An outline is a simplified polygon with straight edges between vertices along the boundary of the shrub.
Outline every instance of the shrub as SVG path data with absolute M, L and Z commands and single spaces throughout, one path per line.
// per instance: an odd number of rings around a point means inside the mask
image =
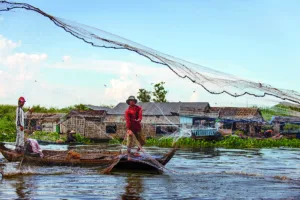
M 300 130 L 300 125 L 294 124 L 287 124 L 284 126 L 284 130 Z
M 83 143 L 91 143 L 90 139 L 86 138 L 79 133 L 76 133 L 75 136 L 76 142 Z

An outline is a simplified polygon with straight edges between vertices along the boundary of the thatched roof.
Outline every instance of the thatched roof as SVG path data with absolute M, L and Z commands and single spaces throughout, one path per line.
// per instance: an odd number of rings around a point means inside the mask
M 233 107 L 212 107 L 211 110 L 213 112 L 218 112 L 219 114 L 219 118 L 224 119 L 243 120 L 264 121 L 261 113 L 259 109 L 257 108 L 251 108 Z
M 76 110 L 72 110 L 67 116 L 67 118 L 74 117 L 92 118 L 101 118 L 105 116 L 106 112 L 107 111 L 101 110 L 88 110 L 82 111 Z
M 170 116 L 179 115 L 180 113 L 189 112 L 204 112 L 209 109 L 209 103 L 195 102 L 176 102 L 158 103 L 149 102 L 145 103 L 139 103 L 137 104 L 143 108 L 143 115 L 150 116 Z M 128 107 L 129 106 L 125 103 L 120 103 L 114 108 L 108 112 L 108 114 L 115 115 L 124 115 L 125 112 Z
M 33 114 L 28 114 L 27 119 L 30 120 L 40 120 L 44 122 L 57 122 L 61 121 L 64 116 L 66 116 L 66 114 L 64 113 L 31 113 Z
M 89 105 L 85 105 L 86 107 L 92 110 L 100 110 L 108 112 L 112 109 L 111 108 L 100 106 Z

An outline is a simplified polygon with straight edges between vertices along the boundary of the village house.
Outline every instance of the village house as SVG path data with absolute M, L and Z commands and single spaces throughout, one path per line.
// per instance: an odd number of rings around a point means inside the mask
M 146 137 L 153 137 L 167 135 L 179 131 L 179 128 L 188 129 L 202 127 L 214 127 L 216 119 L 220 119 L 223 123 L 223 131 L 227 131 L 230 135 L 234 130 L 242 130 L 250 135 L 254 135 L 263 120 L 262 116 L 258 108 L 215 107 L 210 107 L 209 103 L 205 102 L 176 102 L 158 103 L 148 102 L 146 103 L 138 103 L 138 105 L 142 107 L 143 111 L 142 129 Z M 74 130 L 79 133 L 88 138 L 95 139 L 108 139 L 113 137 L 124 138 L 127 131 L 125 117 L 125 112 L 128 107 L 127 103 L 120 103 L 112 109 L 109 108 L 89 105 L 88 108 L 92 110 L 84 111 L 72 111 L 65 117 L 66 119 L 60 124 L 63 124 L 62 131 L 60 131 L 65 133 L 68 130 Z
M 62 121 L 66 114 L 60 113 L 31 113 L 33 114 L 29 114 L 25 122 L 25 128 L 31 131 L 36 131 L 36 130 L 40 131 L 49 132 L 56 132 L 60 133 L 63 126 L 59 123 Z
M 212 107 L 211 110 L 213 112 L 218 112 L 219 120 L 220 118 L 223 123 L 223 129 L 226 130 L 230 131 L 241 130 L 247 133 L 251 136 L 255 136 L 256 133 L 258 133 L 263 121 L 264 121 L 261 113 L 259 109 L 257 108 L 252 108 L 230 107 Z
M 270 121 L 269 123 L 272 125 L 273 125 L 274 132 L 275 134 L 283 132 L 286 125 L 291 124 L 300 126 L 300 117 L 296 117 L 282 116 L 273 116 Z M 300 129 L 296 130 L 288 130 L 284 132 L 293 133 L 294 132 L 298 133 L 297 136 L 297 138 L 300 138 Z
M 86 111 L 73 110 L 65 117 L 66 119 L 61 123 L 63 127 L 63 131 L 61 132 L 66 133 L 68 129 L 69 130 L 73 130 L 77 133 L 79 133 L 83 136 L 87 138 L 94 139 L 109 139 L 109 138 L 105 133 L 105 127 L 104 123 L 103 123 L 107 113 L 105 110 L 84 110 Z
M 142 107 L 143 111 L 142 129 L 144 133 L 148 137 L 153 137 L 173 133 L 177 131 L 179 127 L 186 126 L 192 126 L 194 116 L 205 116 L 209 111 L 209 103 L 203 103 L 176 102 L 158 103 L 148 102 L 146 103 L 138 103 L 138 105 Z M 128 106 L 126 103 L 119 103 L 116 107 L 109 111 L 104 121 L 106 128 L 106 133 L 115 136 L 123 138 L 127 130 L 126 125 L 124 114 Z

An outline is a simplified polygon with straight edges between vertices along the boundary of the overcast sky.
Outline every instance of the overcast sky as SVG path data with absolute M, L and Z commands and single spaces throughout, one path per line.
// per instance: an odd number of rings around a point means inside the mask
M 55 16 L 85 24 L 110 32 L 168 54 L 218 70 L 251 80 L 268 83 L 280 88 L 293 89 L 299 91 L 300 59 L 300 25 L 300 1 L 200 1 L 196 0 L 182 1 L 173 0 L 157 1 L 100 1 L 96 0 L 84 1 L 75 1 L 66 0 L 38 1 L 30 0 L 25 2 L 31 4 Z M 151 84 L 164 80 L 169 93 L 167 97 L 168 101 L 208 101 L 214 106 L 236 106 L 271 105 L 277 102 L 274 98 L 260 99 L 252 97 L 232 98 L 225 95 L 216 96 L 209 94 L 200 87 L 189 82 L 178 78 L 167 67 L 154 65 L 147 60 L 133 53 L 119 50 L 110 50 L 92 47 L 73 37 L 56 26 L 49 20 L 35 13 L 17 9 L 15 12 L 1 12 L 0 20 L 0 104 L 15 104 L 19 96 L 25 96 L 29 105 L 36 104 L 61 107 L 68 105 L 81 103 L 98 105 L 103 104 L 115 104 L 126 99 L 131 94 L 136 95 L 139 88 L 151 89 Z

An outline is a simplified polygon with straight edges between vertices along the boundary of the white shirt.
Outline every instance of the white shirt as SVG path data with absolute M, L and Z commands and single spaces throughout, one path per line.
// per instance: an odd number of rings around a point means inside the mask
M 215 123 L 215 127 L 218 131 L 221 125 L 219 122 L 217 122 Z
M 22 126 L 24 127 L 25 123 L 24 125 L 24 121 L 27 117 L 28 112 L 24 113 L 23 109 L 22 108 L 18 106 L 16 110 L 16 124 L 17 128 L 18 126 Z

